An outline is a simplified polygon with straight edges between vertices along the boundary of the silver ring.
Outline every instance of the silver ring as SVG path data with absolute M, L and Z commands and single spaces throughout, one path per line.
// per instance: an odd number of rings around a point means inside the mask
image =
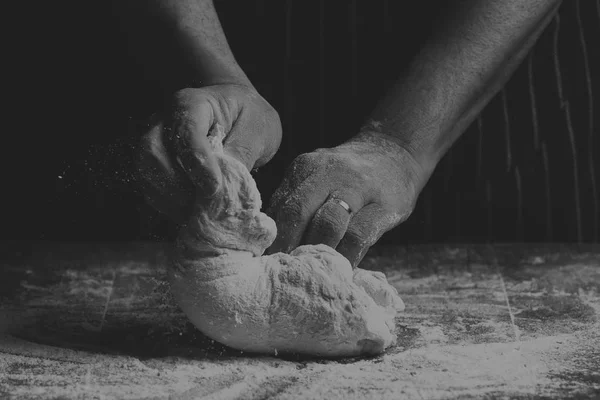
M 332 200 L 343 208 L 350 214 L 352 214 L 352 210 L 350 206 L 346 202 L 342 200 L 337 198 L 333 198 Z

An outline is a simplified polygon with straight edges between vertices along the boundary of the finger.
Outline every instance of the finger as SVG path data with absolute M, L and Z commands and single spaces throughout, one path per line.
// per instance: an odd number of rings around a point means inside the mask
M 266 213 L 273 218 L 276 219 L 275 211 L 288 199 L 290 193 L 294 190 L 304 185 L 307 180 L 312 176 L 316 174 L 320 166 L 318 162 L 314 162 L 314 154 L 306 153 L 298 156 L 287 170 L 283 181 L 279 187 L 271 197 Z
M 271 160 L 277 151 L 281 143 L 282 132 L 281 131 L 281 124 L 278 113 L 272 107 L 266 107 L 266 110 L 261 110 L 260 115 L 256 115 L 251 124 L 245 124 L 241 127 L 234 123 L 231 132 L 227 137 L 224 144 L 225 150 L 231 155 L 240 161 L 250 170 L 261 167 Z M 241 114 L 238 118 L 243 119 L 246 111 L 242 109 Z
M 297 190 L 289 193 L 285 196 L 285 200 L 271 207 L 270 212 L 277 224 L 278 232 L 277 237 L 269 249 L 269 254 L 277 252 L 284 252 L 288 253 L 299 245 L 307 227 L 317 210 L 325 201 L 328 193 L 323 190 L 315 189 L 315 184 L 304 184 Z
M 336 248 L 337 251 L 348 259 L 353 267 L 358 265 L 368 250 L 385 232 L 393 227 L 395 222 L 383 208 L 377 204 L 371 203 L 361 209 L 352 217 L 345 234 Z
M 212 106 L 207 102 L 201 102 L 196 104 L 192 110 L 186 108 L 174 110 L 170 122 L 170 127 L 167 131 L 169 147 L 179 164 L 199 191 L 205 197 L 212 197 L 219 191 L 222 179 L 221 172 L 214 151 L 207 138 L 209 132 L 214 122 Z
M 247 143 L 244 139 L 252 139 L 250 135 L 239 136 L 238 136 L 224 144 L 224 151 L 229 155 L 240 161 L 250 172 L 253 168 L 255 163 L 256 158 L 253 147 L 252 143 Z
M 329 196 L 326 202 L 318 209 L 308 227 L 303 243 L 308 244 L 324 244 L 334 248 L 336 247 L 344 235 L 350 221 L 352 213 L 356 210 L 361 209 L 364 203 L 360 197 L 349 193 L 337 193 Z
M 166 214 L 172 221 L 183 224 L 189 212 L 194 198 L 193 187 L 187 178 L 174 167 L 170 161 L 162 139 L 162 123 L 157 123 L 142 139 L 136 161 L 137 173 L 137 181 L 148 203 L 160 212 Z

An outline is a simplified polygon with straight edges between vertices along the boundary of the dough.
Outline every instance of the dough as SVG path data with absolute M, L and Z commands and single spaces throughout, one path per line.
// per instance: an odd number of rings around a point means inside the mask
M 353 270 L 347 259 L 330 247 L 323 245 L 300 246 L 289 254 L 279 253 L 268 256 L 261 255 L 276 237 L 276 222 L 260 211 L 261 199 L 255 183 L 245 166 L 222 151 L 223 129 L 217 126 L 216 132 L 209 137 L 223 175 L 224 191 L 208 204 L 198 202 L 188 224 L 181 228 L 172 259 L 173 265 L 169 273 L 172 291 L 179 304 L 194 325 L 206 335 L 218 342 L 243 351 L 273 353 L 299 353 L 320 356 L 351 356 L 379 353 L 396 342 L 394 316 L 405 307 L 395 288 L 388 284 L 384 274 L 360 269 Z

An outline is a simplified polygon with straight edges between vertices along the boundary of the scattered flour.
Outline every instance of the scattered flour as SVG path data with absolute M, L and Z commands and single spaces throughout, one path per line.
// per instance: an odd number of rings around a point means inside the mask
M 204 200 L 198 202 L 190 220 L 181 231 L 177 242 L 170 279 L 174 296 L 192 323 L 206 335 L 219 342 L 240 350 L 273 354 L 280 353 L 299 353 L 323 356 L 349 356 L 380 353 L 396 342 L 394 318 L 405 307 L 395 288 L 389 285 L 384 274 L 360 269 L 353 270 L 349 262 L 332 248 L 322 245 L 300 246 L 289 254 L 282 253 L 266 256 L 261 256 L 276 237 L 276 222 L 260 211 L 261 199 L 255 183 L 245 166 L 225 153 L 222 146 L 223 130 L 218 128 L 215 135 L 208 136 L 222 171 L 223 186 L 219 194 L 208 202 Z

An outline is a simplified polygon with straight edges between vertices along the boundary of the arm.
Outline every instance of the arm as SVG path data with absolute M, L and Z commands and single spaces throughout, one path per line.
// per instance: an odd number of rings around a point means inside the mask
M 164 110 L 153 118 L 142 140 L 137 159 L 138 181 L 149 203 L 176 222 L 184 222 L 195 197 L 212 197 L 221 190 L 222 177 L 214 155 L 208 143 L 207 135 L 219 125 L 225 132 L 224 147 L 226 152 L 240 161 L 250 170 L 266 163 L 273 157 L 281 141 L 281 125 L 277 111 L 258 93 L 234 58 L 218 19 L 212 0 L 129 0 L 117 3 L 119 15 L 123 16 L 123 26 L 130 35 L 130 47 L 138 54 L 139 64 L 170 98 Z
M 407 73 L 399 79 L 395 85 L 374 111 L 364 130 L 380 132 L 393 137 L 416 158 L 428 175 L 456 139 L 464 132 L 483 108 L 504 85 L 548 24 L 561 4 L 561 0 L 456 0 L 457 6 L 447 18 L 447 22 L 437 31 L 413 61 Z
M 236 61 L 228 44 L 214 7 L 213 0 L 128 0 L 115 2 L 117 12 L 122 18 L 123 26 L 127 31 L 132 50 L 138 55 L 141 65 L 150 70 L 152 75 L 164 88 L 175 89 L 230 83 L 251 86 L 250 81 Z
M 278 235 L 270 251 L 289 251 L 299 245 L 322 243 L 335 248 L 356 266 L 369 248 L 386 232 L 407 219 L 414 208 L 419 194 L 445 152 L 508 79 L 551 19 L 560 4 L 560 0 L 454 0 L 455 8 L 415 58 L 408 69 L 376 108 L 357 136 L 339 146 L 302 155 L 295 160 L 283 183 L 271 200 L 269 212 L 278 223 Z

